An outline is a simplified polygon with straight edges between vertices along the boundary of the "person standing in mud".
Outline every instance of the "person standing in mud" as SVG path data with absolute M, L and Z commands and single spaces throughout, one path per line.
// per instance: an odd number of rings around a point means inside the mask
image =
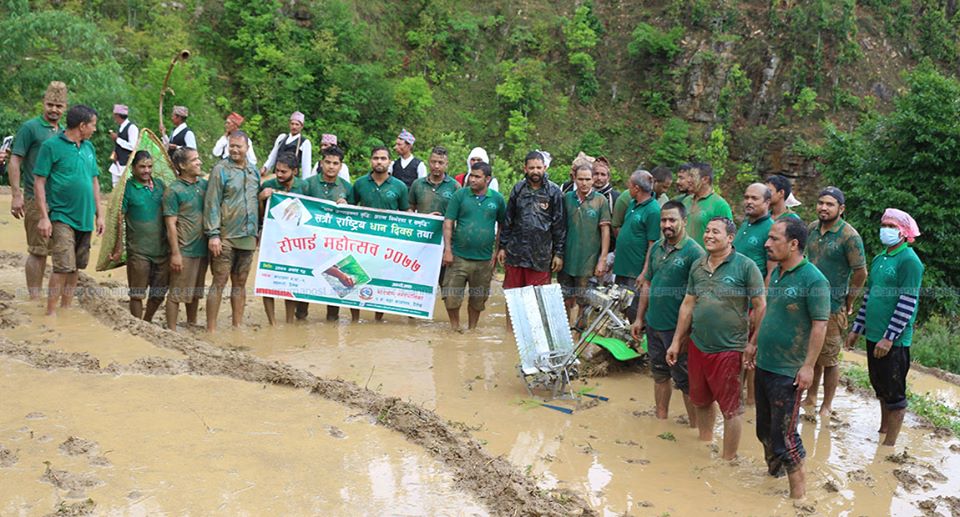
M 713 402 L 717 402 L 724 419 L 722 458 L 729 461 L 736 457 L 742 429 L 741 386 L 741 370 L 743 366 L 743 352 L 747 344 L 749 328 L 758 326 L 764 315 L 765 304 L 763 279 L 755 263 L 747 257 L 735 251 L 732 245 L 736 227 L 731 218 L 717 217 L 708 222 L 704 234 L 706 254 L 691 266 L 686 294 L 680 308 L 676 331 L 666 355 L 667 365 L 673 366 L 678 363 L 680 354 L 687 348 L 689 337 L 688 368 L 690 398 L 697 411 L 696 417 L 700 441 L 712 441 L 715 416 Z M 753 308 L 748 319 L 748 306 Z
M 507 204 L 499 193 L 489 188 L 492 178 L 492 167 L 484 162 L 477 162 L 472 165 L 470 174 L 467 178 L 468 187 L 460 189 L 455 193 L 447 206 L 443 228 L 444 236 L 444 246 L 443 265 L 449 269 L 444 278 L 443 287 L 443 299 L 453 331 L 460 331 L 460 309 L 466 289 L 469 283 L 468 318 L 468 329 L 476 328 L 490 291 L 490 284 L 493 273 L 497 242 L 497 228 L 503 228 Z
M 818 268 L 803 257 L 808 234 L 805 224 L 798 219 L 785 218 L 771 226 L 765 245 L 769 257 L 778 264 L 771 273 L 765 313 L 755 341 L 748 344 L 744 354 L 744 366 L 749 370 L 755 369 L 756 435 L 763 446 L 769 475 L 777 477 L 788 475 L 790 498 L 797 499 L 804 496 L 806 487 L 803 463 L 805 452 L 797 426 L 803 391 L 811 386 L 814 366 L 820 354 L 830 316 L 830 284 Z
M 660 237 L 660 206 L 654 197 L 653 176 L 647 171 L 639 169 L 631 175 L 628 190 L 630 200 L 624 217 L 623 224 L 618 236 L 619 246 L 614 258 L 613 269 L 616 284 L 625 287 L 633 292 L 637 292 L 647 267 L 647 255 L 654 244 Z M 635 321 L 639 297 L 635 297 L 633 304 L 624 311 L 628 321 Z
M 496 259 L 506 268 L 503 289 L 550 284 L 551 273 L 562 270 L 566 232 L 563 199 L 559 186 L 545 177 L 546 166 L 543 155 L 535 151 L 525 157 L 524 166 L 525 178 L 516 184 L 510 193 L 503 227 L 500 238 L 501 246 Z
M 168 243 L 171 251 L 169 289 L 166 306 L 167 327 L 171 330 L 176 330 L 180 303 L 185 304 L 188 325 L 196 325 L 200 299 L 203 295 L 208 259 L 207 239 L 202 227 L 204 198 L 208 182 L 202 178 L 202 162 L 196 149 L 182 148 L 173 153 L 173 163 L 178 173 L 177 181 L 168 187 L 163 197 L 163 211 Z
M 203 225 L 208 241 L 213 278 L 206 304 L 207 329 L 211 332 L 216 330 L 218 314 L 224 289 L 228 280 L 231 284 L 230 296 L 232 313 L 232 326 L 239 327 L 242 323 L 246 298 L 246 283 L 257 244 L 260 176 L 255 166 L 246 161 L 248 136 L 239 129 L 230 135 L 228 148 L 230 157 L 217 163 L 212 170 L 204 200 Z
M 432 151 L 429 160 L 429 176 L 415 180 L 409 190 L 409 208 L 411 212 L 423 213 L 442 216 L 445 212 L 449 202 L 453 195 L 459 188 L 459 184 L 452 178 L 446 174 L 448 162 L 448 154 L 447 149 L 441 146 L 435 146 Z
M 75 105 L 67 113 L 67 129 L 55 137 L 47 139 L 41 146 L 33 169 L 35 198 L 40 215 L 37 227 L 40 236 L 51 240 L 53 268 L 48 287 L 47 314 L 54 315 L 58 299 L 62 308 L 70 307 L 78 279 L 78 271 L 88 264 L 92 232 L 102 235 L 104 228 L 104 220 L 100 203 L 99 170 L 94 149 L 89 140 L 96 130 L 97 112 L 86 105 Z
M 885 250 L 873 258 L 861 308 L 847 338 L 846 347 L 852 348 L 861 335 L 865 336 L 867 344 L 867 356 L 870 381 L 880 402 L 881 418 L 879 433 L 885 435 L 882 445 L 894 446 L 901 429 L 907 405 L 906 380 L 910 365 L 910 350 L 919 301 L 924 266 L 910 245 L 921 234 L 918 225 L 907 212 L 888 207 L 881 218 L 880 240 Z
M 651 371 L 655 382 L 654 389 L 657 419 L 667 419 L 672 391 L 669 381 L 673 380 L 674 387 L 682 392 L 690 427 L 697 427 L 696 411 L 689 397 L 689 384 L 687 366 L 687 353 L 680 353 L 672 366 L 667 363 L 666 354 L 676 332 L 678 315 L 687 287 L 690 269 L 706 252 L 685 234 L 686 210 L 682 203 L 669 200 L 660 210 L 660 227 L 663 237 L 656 242 L 650 251 L 647 270 L 641 281 L 637 315 L 630 332 L 638 342 L 646 331 L 648 353 L 650 357 Z
M 835 187 L 828 187 L 820 193 L 817 204 L 818 220 L 809 227 L 810 238 L 806 250 L 807 258 L 829 279 L 831 286 L 831 313 L 824 345 L 815 367 L 813 384 L 808 390 L 804 405 L 816 406 L 818 386 L 822 375 L 824 394 L 819 413 L 822 418 L 829 418 L 832 410 L 832 403 L 840 378 L 839 355 L 847 328 L 847 317 L 852 314 L 853 306 L 867 278 L 865 254 L 861 236 L 850 224 L 842 219 L 845 206 L 845 197 L 842 191 Z
M 47 256 L 50 252 L 49 238 L 39 234 L 38 225 L 42 214 L 36 201 L 34 185 L 35 181 L 33 171 L 41 145 L 61 130 L 60 120 L 67 106 L 67 89 L 65 83 L 54 81 L 49 84 L 43 99 L 43 111 L 41 116 L 30 119 L 20 127 L 14 138 L 8 170 L 11 193 L 11 214 L 17 219 L 23 219 L 26 236 L 28 254 L 25 267 L 26 282 L 30 299 L 38 299 L 41 294 L 42 284 L 46 266 Z
M 594 175 L 591 165 L 585 163 L 577 166 L 574 172 L 574 189 L 564 195 L 566 222 L 567 228 L 563 269 L 558 274 L 558 280 L 564 291 L 564 303 L 569 319 L 576 301 L 580 301 L 582 311 L 583 297 L 589 281 L 593 277 L 602 278 L 606 271 L 610 239 L 610 213 L 608 200 L 593 189 Z
M 389 152 L 386 147 L 380 146 L 373 148 L 371 152 L 371 172 L 357 180 L 353 187 L 353 205 L 386 210 L 405 211 L 409 208 L 408 201 L 409 196 L 407 184 L 389 173 Z M 352 322 L 359 321 L 359 309 L 351 309 Z M 375 312 L 375 321 L 382 321 L 383 312 Z M 396 141 L 399 148 L 404 133 Z M 412 135 L 409 135 L 411 140 L 410 145 L 412 145 Z
M 306 180 L 304 190 L 305 195 L 341 204 L 348 204 L 353 197 L 353 188 L 349 181 L 342 177 L 344 152 L 335 145 L 321 146 L 321 159 L 318 163 L 321 169 L 320 174 L 311 176 Z M 339 306 L 327 305 L 326 312 L 326 321 L 335 321 L 339 319 Z
M 285 193 L 306 194 L 306 182 L 298 177 L 300 163 L 296 154 L 292 152 L 284 152 L 279 157 L 275 157 L 273 165 L 275 176 L 265 181 L 260 187 L 258 198 L 261 203 L 261 213 L 265 213 L 264 210 L 268 204 L 270 196 L 275 192 Z M 309 303 L 295 300 L 284 300 L 286 323 L 292 323 L 296 320 L 304 320 L 308 315 Z M 267 296 L 262 297 L 265 312 L 268 322 L 272 326 L 276 325 L 275 312 L 275 298 Z
M 135 153 L 131 166 L 132 181 L 126 181 L 121 208 L 125 225 L 118 225 L 115 248 L 109 256 L 111 261 L 118 261 L 121 257 L 121 244 L 126 241 L 126 268 L 129 290 L 129 308 L 132 316 L 149 322 L 165 299 L 169 277 L 169 260 L 170 250 L 167 240 L 162 211 L 165 184 L 161 179 L 153 177 L 153 160 L 148 151 L 140 150 Z M 145 310 L 143 304 L 144 297 L 148 300 Z M 125 238 L 119 233 L 126 228 Z

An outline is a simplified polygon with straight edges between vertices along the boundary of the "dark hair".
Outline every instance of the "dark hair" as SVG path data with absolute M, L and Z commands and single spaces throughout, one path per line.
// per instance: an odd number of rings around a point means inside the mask
M 138 150 L 134 155 L 131 165 L 135 165 L 141 161 L 147 159 L 152 160 L 152 156 L 148 151 L 144 150 Z
M 124 120 L 128 119 L 128 115 L 126 114 L 122 114 L 114 113 L 114 115 L 118 116 L 122 119 Z
M 484 162 L 477 162 L 471 165 L 471 170 L 481 170 L 487 178 L 492 176 L 492 168 L 488 163 Z
M 592 177 L 594 171 L 592 165 L 584 163 L 578 165 L 573 168 L 573 174 L 574 180 L 577 173 L 581 170 L 586 170 L 590 172 Z
M 680 215 L 681 219 L 686 219 L 687 211 L 686 206 L 682 203 L 678 201 L 672 200 L 665 203 L 661 208 L 661 212 L 664 211 L 674 209 L 678 211 Z
M 705 178 L 709 180 L 712 185 L 714 178 L 714 172 L 711 165 L 706 163 L 700 162 L 694 164 L 694 168 L 699 169 L 699 176 L 701 179 Z
M 733 220 L 727 217 L 721 216 L 711 218 L 708 222 L 708 224 L 711 222 L 718 221 L 722 223 L 728 235 L 735 235 L 737 230 L 735 224 Z
M 344 158 L 344 153 L 342 149 L 336 145 L 332 145 L 324 149 L 321 150 L 321 157 L 332 156 L 337 156 L 340 160 L 342 162 Z
M 792 186 L 789 180 L 785 176 L 777 174 L 766 178 L 766 183 L 772 185 L 776 191 L 784 191 L 784 198 L 789 197 L 792 191 Z
M 545 159 L 541 153 L 536 151 L 531 151 L 525 156 L 524 161 L 524 165 L 531 161 L 538 160 L 545 163 Z
M 289 152 L 285 152 L 279 156 L 276 160 L 278 164 L 282 163 L 288 167 L 292 170 L 298 169 L 300 164 L 296 154 Z
M 678 166 L 677 172 L 684 172 L 689 171 L 695 168 L 694 164 L 690 163 L 685 163 Z
M 179 147 L 171 154 L 171 160 L 178 173 L 181 172 L 189 160 L 189 152 L 199 152 L 195 149 L 184 147 Z
M 793 240 L 797 240 L 799 249 L 802 253 L 804 251 L 808 235 L 808 228 L 804 222 L 796 218 L 789 217 L 778 221 L 774 224 L 783 224 L 787 241 Z
M 446 148 L 442 146 L 438 145 L 432 148 L 431 154 L 432 154 L 445 157 L 448 156 L 448 152 Z
M 663 182 L 669 179 L 672 180 L 673 174 L 670 168 L 666 166 L 656 166 L 651 172 L 656 182 Z
M 233 131 L 229 134 L 228 139 L 240 138 L 241 137 L 247 140 L 249 139 L 248 135 L 242 130 L 238 129 Z
M 371 158 L 377 152 L 382 150 L 387 152 L 389 158 L 389 150 L 387 147 L 380 145 L 382 146 L 376 146 L 371 149 Z
M 73 106 L 68 110 L 66 118 L 67 126 L 68 129 L 74 129 L 85 123 L 88 123 L 94 119 L 98 115 L 96 110 L 91 107 L 82 104 L 78 104 Z

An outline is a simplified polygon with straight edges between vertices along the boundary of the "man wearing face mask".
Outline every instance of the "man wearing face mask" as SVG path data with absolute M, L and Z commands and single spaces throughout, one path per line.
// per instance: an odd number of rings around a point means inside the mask
M 910 365 L 910 347 L 918 305 L 924 267 L 916 253 L 909 245 L 920 233 L 917 223 L 908 213 L 889 207 L 881 217 L 880 240 L 886 250 L 873 258 L 861 308 L 846 341 L 846 346 L 852 349 L 862 333 L 866 337 L 868 366 L 871 383 L 880 402 L 881 415 L 880 434 L 885 434 L 883 445 L 894 446 L 901 428 L 907 404 L 906 393 L 906 378 Z

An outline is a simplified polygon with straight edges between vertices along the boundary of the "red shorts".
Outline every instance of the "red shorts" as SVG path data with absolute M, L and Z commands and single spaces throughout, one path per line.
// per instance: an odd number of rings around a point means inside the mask
M 742 351 L 728 351 L 716 353 L 703 353 L 691 340 L 689 344 L 688 357 L 689 396 L 694 406 L 705 407 L 716 400 L 725 419 L 731 418 L 740 414 L 741 410 L 740 402 L 741 390 L 740 378 L 742 363 Z
M 551 283 L 551 271 L 542 272 L 527 268 L 510 266 L 508 264 L 505 268 L 505 275 L 503 283 L 503 289 L 508 289 L 529 286 L 546 285 Z

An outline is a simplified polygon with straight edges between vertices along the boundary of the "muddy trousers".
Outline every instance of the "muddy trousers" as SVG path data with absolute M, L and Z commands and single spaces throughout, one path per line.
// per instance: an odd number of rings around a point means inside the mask
M 805 451 L 797 427 L 799 412 L 803 390 L 798 390 L 794 384 L 796 379 L 757 368 L 755 380 L 756 414 L 756 435 L 763 446 L 769 475 L 778 477 L 794 471 L 800 467 L 805 456 Z

